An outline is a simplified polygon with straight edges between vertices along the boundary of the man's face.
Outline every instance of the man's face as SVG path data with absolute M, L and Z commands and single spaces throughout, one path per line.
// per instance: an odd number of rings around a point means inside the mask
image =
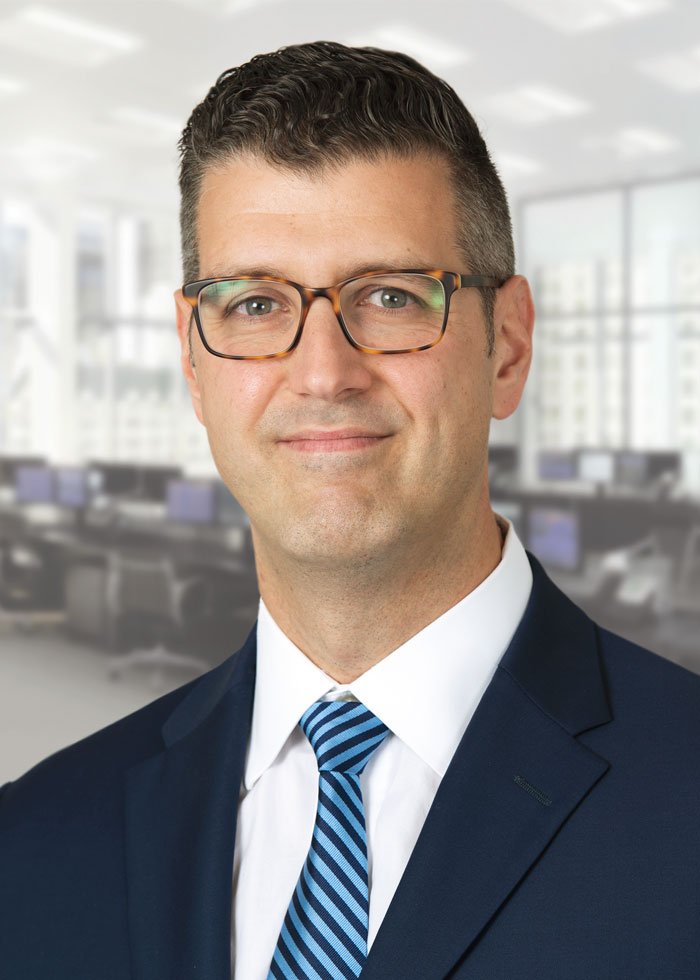
M 453 294 L 447 330 L 439 345 L 421 352 L 378 356 L 355 350 L 345 338 L 326 297 L 314 300 L 298 345 L 291 353 L 276 359 L 239 361 L 211 356 L 193 330 L 194 374 L 189 363 L 187 338 L 191 309 L 176 292 L 183 365 L 197 416 L 206 427 L 212 454 L 221 476 L 250 516 L 257 554 L 306 562 L 356 565 L 374 561 L 401 561 L 467 526 L 487 494 L 486 453 L 498 357 L 487 359 L 485 329 L 477 290 L 465 288 Z M 328 286 L 367 269 L 417 268 L 469 272 L 456 245 L 456 209 L 444 162 L 419 155 L 411 160 L 389 158 L 380 163 L 353 161 L 311 179 L 248 157 L 235 159 L 204 178 L 198 213 L 200 278 L 233 275 L 255 269 L 309 286 Z

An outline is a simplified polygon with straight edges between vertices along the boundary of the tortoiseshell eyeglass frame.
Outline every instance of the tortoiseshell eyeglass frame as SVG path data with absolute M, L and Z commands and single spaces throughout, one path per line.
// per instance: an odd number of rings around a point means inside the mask
M 325 297 L 331 301 L 335 315 L 345 337 L 352 347 L 369 354 L 392 354 L 411 353 L 428 349 L 435 346 L 443 337 L 447 325 L 451 297 L 456 290 L 469 287 L 490 288 L 500 288 L 506 280 L 499 280 L 479 275 L 463 275 L 443 270 L 405 269 L 383 269 L 364 273 L 344 280 L 336 285 L 325 287 L 308 287 L 287 279 L 265 275 L 243 275 L 212 278 L 187 283 L 182 286 L 183 296 L 192 308 L 199 334 L 205 348 L 215 356 L 230 359 L 245 360 L 277 358 L 286 355 L 296 347 L 301 337 L 305 321 L 312 302 L 316 297 Z M 430 343 L 421 346 L 391 350 L 376 349 L 359 344 L 351 335 L 344 320 L 340 305 L 340 290 L 349 283 L 371 277 L 397 274 L 423 275 L 432 277 L 441 283 L 444 296 L 444 310 L 442 327 L 436 339 Z M 211 348 L 205 338 L 199 314 L 199 297 L 202 290 L 210 284 L 234 280 L 279 282 L 292 287 L 300 294 L 302 304 L 299 323 L 293 340 L 285 349 L 271 354 L 249 355 L 225 354 Z

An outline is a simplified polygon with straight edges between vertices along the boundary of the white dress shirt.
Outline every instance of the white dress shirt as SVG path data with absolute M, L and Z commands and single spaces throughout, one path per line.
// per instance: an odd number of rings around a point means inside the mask
M 532 586 L 532 573 L 525 551 L 511 524 L 497 516 L 505 537 L 501 561 L 484 581 L 458 603 L 348 685 L 340 685 L 309 660 L 277 626 L 261 599 L 257 630 L 257 667 L 251 730 L 240 797 L 234 856 L 231 958 L 234 980 L 266 980 L 287 908 L 311 843 L 318 795 L 318 769 L 315 754 L 299 726 L 299 718 L 315 699 L 356 698 L 386 724 L 391 732 L 369 761 L 361 777 L 366 822 L 370 896 L 368 942 L 370 948 L 401 878 L 444 773 L 485 690 L 524 613 Z

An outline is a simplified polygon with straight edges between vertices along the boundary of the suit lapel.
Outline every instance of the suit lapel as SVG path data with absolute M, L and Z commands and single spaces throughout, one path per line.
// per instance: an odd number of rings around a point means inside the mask
M 533 588 L 524 617 L 473 717 L 443 779 L 407 867 L 366 961 L 361 980 L 382 980 L 399 975 L 403 980 L 441 980 L 457 964 L 526 874 L 573 811 L 607 770 L 609 764 L 576 739 L 576 734 L 611 720 L 599 667 L 594 624 L 552 584 L 535 558 L 528 554 L 533 570 Z
M 128 911 L 134 980 L 170 980 L 178 976 L 201 976 L 211 980 L 227 980 L 230 976 L 230 926 L 233 856 L 238 801 L 251 715 L 255 672 L 255 631 L 240 652 L 203 677 L 162 727 L 165 750 L 127 772 L 125 805 Z

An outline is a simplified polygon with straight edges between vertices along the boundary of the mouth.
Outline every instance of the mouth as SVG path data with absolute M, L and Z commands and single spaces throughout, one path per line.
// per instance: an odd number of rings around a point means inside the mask
M 390 436 L 386 434 L 376 433 L 357 428 L 347 428 L 336 430 L 302 430 L 283 439 L 279 440 L 280 444 L 294 451 L 314 453 L 351 452 L 371 449 Z

